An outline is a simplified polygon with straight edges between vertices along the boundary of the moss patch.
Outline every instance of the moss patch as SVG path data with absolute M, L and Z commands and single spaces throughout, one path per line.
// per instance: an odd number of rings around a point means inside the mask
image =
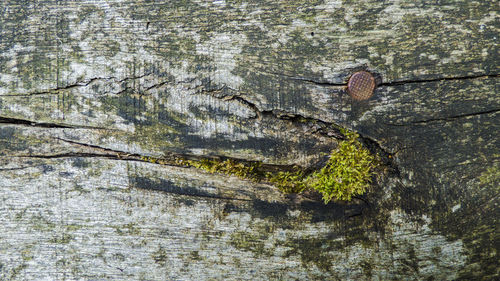
M 297 170 L 292 172 L 286 171 L 287 172 L 267 173 L 266 176 L 268 181 L 272 183 L 277 187 L 284 193 L 299 193 L 303 191 L 307 188 L 305 181 L 305 176 L 303 171 Z
M 348 201 L 354 196 L 364 194 L 371 181 L 374 169 L 376 165 L 376 158 L 357 140 L 359 135 L 355 133 L 343 130 L 346 139 L 340 143 L 338 148 L 333 150 L 327 163 L 323 168 L 306 176 L 303 171 L 267 173 L 267 179 L 285 193 L 299 193 L 308 189 L 313 189 L 322 193 L 323 199 L 326 204 L 333 199 Z
M 223 160 L 225 161 L 204 159 L 199 161 L 191 160 L 186 160 L 180 163 L 187 165 L 197 168 L 202 169 L 210 173 L 219 173 L 229 175 L 233 175 L 243 179 L 247 179 L 254 180 L 258 181 L 261 177 L 262 173 L 259 169 L 260 165 L 258 162 L 245 164 L 231 159 Z
M 370 183 L 373 169 L 375 166 L 375 159 L 366 148 L 365 149 L 357 139 L 359 136 L 355 133 L 348 133 L 346 130 L 345 134 L 347 139 L 341 143 L 337 149 L 333 151 L 327 164 L 319 171 L 312 174 L 308 179 L 310 187 L 322 193 L 325 204 L 334 199 L 350 201 L 352 196 L 360 195 L 364 194 Z

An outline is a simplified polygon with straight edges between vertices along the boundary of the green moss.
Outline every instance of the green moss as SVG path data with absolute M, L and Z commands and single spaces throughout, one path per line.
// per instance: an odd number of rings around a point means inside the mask
M 304 180 L 305 178 L 303 171 L 298 170 L 293 172 L 286 171 L 288 172 L 268 173 L 266 174 L 267 180 L 272 183 L 277 187 L 284 193 L 299 193 L 304 191 L 307 187 L 307 186 Z
M 325 204 L 333 199 L 344 200 L 350 201 L 352 196 L 364 194 L 370 183 L 375 161 L 374 156 L 365 148 L 361 144 L 357 139 L 359 137 L 356 133 L 352 133 L 345 131 L 346 140 L 340 143 L 338 148 L 333 151 L 327 164 L 319 171 L 312 174 L 308 179 L 310 187 L 322 193 Z
M 202 169 L 210 173 L 218 173 L 230 175 L 234 175 L 238 177 L 243 179 L 258 180 L 260 174 L 258 169 L 260 165 L 259 163 L 254 163 L 246 164 L 238 162 L 234 160 L 228 159 L 223 161 L 217 160 L 212 160 L 204 159 L 199 161 L 187 160 L 186 163 L 190 166 L 197 168 Z
M 50 221 L 46 218 L 41 215 L 34 215 L 29 221 L 33 229 L 37 231 L 50 231 L 54 229 L 56 224 Z
M 346 140 L 340 143 L 338 148 L 333 150 L 327 163 L 321 170 L 317 171 L 306 177 L 302 171 L 288 172 L 281 172 L 274 174 L 268 174 L 268 180 L 286 193 L 298 193 L 308 189 L 314 189 L 322 193 L 325 204 L 333 199 L 350 201 L 352 196 L 364 194 L 370 183 L 375 165 L 375 157 L 357 140 L 359 136 L 358 134 L 343 130 Z

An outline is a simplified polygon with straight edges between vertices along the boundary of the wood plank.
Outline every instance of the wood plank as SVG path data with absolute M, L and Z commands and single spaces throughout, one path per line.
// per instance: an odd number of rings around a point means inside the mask
M 500 275 L 498 219 L 500 145 L 498 140 L 500 103 L 499 8 L 496 1 L 342 1 L 176 1 L 82 1 L 74 2 L 5 0 L 0 6 L 0 195 L 2 199 L 0 237 L 0 280 L 50 279 L 87 279 L 178 280 L 206 279 L 417 280 L 426 279 L 447 280 L 496 279 Z M 323 161 L 340 140 L 338 126 L 357 131 L 366 146 L 381 155 L 384 164 L 368 194 L 349 203 L 335 202 L 326 205 L 308 195 L 284 195 L 273 186 L 185 168 L 148 163 L 148 157 L 228 157 L 271 165 L 312 167 Z M 344 91 L 350 74 L 362 69 L 375 73 L 379 84 L 370 101 L 354 102 Z
M 395 210 L 379 222 L 370 222 L 372 216 L 353 216 L 354 207 L 335 204 L 325 205 L 321 202 L 310 202 L 295 206 L 283 202 L 279 193 L 271 187 L 263 185 L 251 185 L 234 178 L 201 174 L 193 169 L 175 168 L 145 163 L 88 158 L 42 159 L 25 159 L 11 158 L 1 171 L 3 208 L 1 241 L 2 279 L 96 279 L 123 278 L 155 280 L 162 279 L 241 279 L 245 280 L 266 279 L 359 279 L 372 275 L 383 279 L 424 276 L 445 279 L 456 274 L 454 269 L 465 263 L 462 241 L 448 241 L 445 236 L 431 232 L 427 222 L 415 225 L 405 212 Z M 414 262 L 418 263 L 419 272 L 407 272 Z M 357 204 L 357 211 L 368 208 L 363 204 Z

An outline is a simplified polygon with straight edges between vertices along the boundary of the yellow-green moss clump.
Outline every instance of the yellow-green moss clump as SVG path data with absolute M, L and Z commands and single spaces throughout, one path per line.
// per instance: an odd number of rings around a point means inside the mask
M 319 171 L 315 172 L 308 178 L 309 186 L 314 189 L 322 193 L 325 204 L 334 199 L 350 201 L 352 196 L 360 195 L 364 194 L 371 181 L 375 160 L 374 156 L 365 148 L 361 144 L 357 139 L 358 134 L 345 132 L 346 140 L 340 143 L 338 148 L 332 152 L 326 165 Z
M 346 136 L 346 140 L 342 141 L 337 149 L 333 150 L 327 163 L 321 170 L 314 172 L 306 177 L 302 171 L 288 172 L 280 172 L 276 174 L 267 173 L 267 179 L 285 193 L 299 193 L 308 189 L 314 189 L 321 193 L 325 204 L 334 199 L 348 201 L 354 196 L 364 194 L 371 181 L 372 174 L 375 167 L 375 158 L 357 139 L 360 135 L 344 130 L 343 133 Z

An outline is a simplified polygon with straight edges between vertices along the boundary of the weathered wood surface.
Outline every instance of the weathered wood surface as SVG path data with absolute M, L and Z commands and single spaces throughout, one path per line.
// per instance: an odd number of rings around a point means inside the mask
M 4 1 L 0 5 L 0 255 L 0 280 L 87 280 L 121 279 L 142 280 L 279 279 L 344 280 L 448 280 L 497 279 L 499 273 L 499 138 L 499 7 L 497 1 L 304 1 L 103 1 Z M 337 144 L 333 123 L 359 132 L 368 145 L 385 156 L 387 169 L 376 178 L 372 190 L 361 200 L 326 205 L 302 196 L 284 196 L 275 187 L 185 168 L 148 163 L 143 156 L 162 157 L 173 155 L 221 156 L 279 165 L 315 165 Z M 378 74 L 382 80 L 372 100 L 354 103 L 344 91 L 348 76 L 357 69 L 367 69 Z

